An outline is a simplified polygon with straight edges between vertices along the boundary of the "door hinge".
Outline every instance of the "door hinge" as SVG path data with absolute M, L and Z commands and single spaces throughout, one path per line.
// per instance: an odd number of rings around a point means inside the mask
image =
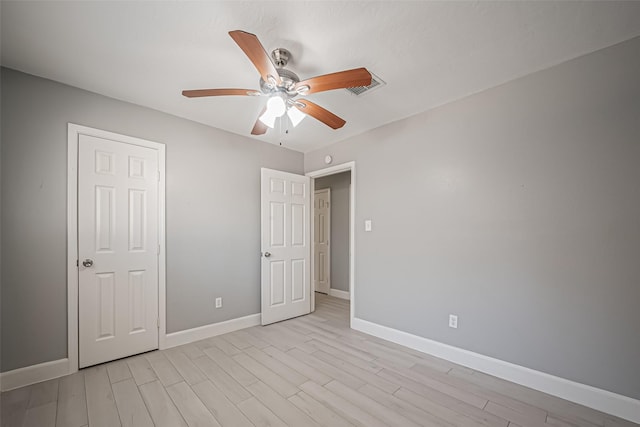
M 159 329 L 160 328 L 159 319 L 158 317 L 157 319 L 157 329 Z
M 160 255 L 161 251 L 161 247 L 162 246 L 158 245 L 157 250 L 157 255 Z
M 161 180 L 161 178 L 160 171 L 157 172 L 157 177 L 159 183 Z

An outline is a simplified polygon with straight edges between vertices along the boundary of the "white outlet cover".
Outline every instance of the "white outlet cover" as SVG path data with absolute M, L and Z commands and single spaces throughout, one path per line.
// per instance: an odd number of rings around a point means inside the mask
M 222 299 L 221 297 L 217 297 L 215 300 L 215 304 L 216 308 L 221 308 L 222 306 Z
M 458 316 L 456 315 L 450 314 L 449 317 L 449 327 L 453 328 L 457 328 L 458 326 Z
M 365 231 L 372 231 L 372 221 L 370 220 L 365 220 Z

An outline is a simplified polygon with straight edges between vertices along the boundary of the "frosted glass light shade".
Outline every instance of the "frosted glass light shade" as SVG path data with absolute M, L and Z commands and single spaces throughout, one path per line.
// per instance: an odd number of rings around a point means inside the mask
M 281 96 L 275 95 L 270 98 L 267 102 L 267 112 L 268 112 L 275 117 L 280 117 L 285 114 L 286 110 L 286 105 L 284 100 Z
M 273 129 L 275 125 L 275 121 L 277 117 L 275 115 L 271 114 L 270 110 L 267 107 L 267 109 L 263 115 L 259 117 L 259 120 L 267 126 Z
M 303 113 L 293 106 L 288 109 L 287 114 L 293 125 L 295 127 L 305 118 L 306 114 Z

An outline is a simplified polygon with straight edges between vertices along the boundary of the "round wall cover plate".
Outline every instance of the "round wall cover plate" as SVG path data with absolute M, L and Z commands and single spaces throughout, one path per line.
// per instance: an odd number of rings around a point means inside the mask
M 327 155 L 324 159 L 324 160 L 326 164 L 330 164 L 332 161 L 332 157 L 329 155 Z

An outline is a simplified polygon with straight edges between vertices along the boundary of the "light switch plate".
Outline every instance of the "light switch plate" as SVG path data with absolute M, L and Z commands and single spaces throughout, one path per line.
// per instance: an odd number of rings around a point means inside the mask
M 368 232 L 372 231 L 372 221 L 370 220 L 365 220 L 365 231 L 369 231 Z

